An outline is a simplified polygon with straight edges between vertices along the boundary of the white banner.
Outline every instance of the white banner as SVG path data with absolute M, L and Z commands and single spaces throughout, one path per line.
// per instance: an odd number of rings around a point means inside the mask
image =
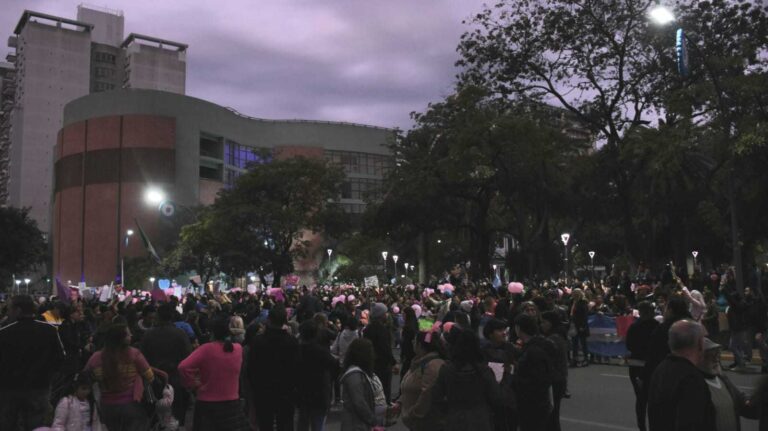
M 379 286 L 378 277 L 376 276 L 369 276 L 371 277 L 366 277 L 364 280 L 364 285 L 369 288 L 372 287 L 377 287 Z

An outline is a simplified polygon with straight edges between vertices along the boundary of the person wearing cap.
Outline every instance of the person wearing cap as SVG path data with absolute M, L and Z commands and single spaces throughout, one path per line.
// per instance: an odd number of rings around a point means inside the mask
M 505 321 L 495 318 L 488 321 L 483 328 L 484 340 L 481 340 L 481 345 L 486 362 L 499 364 L 503 364 L 504 369 L 509 369 L 514 362 L 516 351 L 514 345 L 508 341 L 508 325 Z M 500 382 L 501 387 L 504 398 L 504 405 L 494 413 L 495 430 L 517 429 L 517 413 L 516 402 L 510 373 L 504 373 Z
M 691 319 L 682 319 L 671 325 L 668 335 L 668 342 L 671 353 L 656 367 L 651 379 L 648 396 L 648 418 L 650 431 L 715 431 L 715 411 L 708 386 L 698 366 L 704 353 L 704 327 Z
M 391 332 L 387 326 L 386 322 L 388 309 L 385 304 L 377 302 L 372 305 L 369 314 L 369 322 L 363 331 L 363 337 L 371 341 L 373 345 L 375 353 L 375 357 L 374 372 L 379 378 L 382 384 L 387 403 L 391 402 L 391 384 L 393 369 L 396 365 L 396 360 L 393 354 L 393 350 Z
M 649 301 L 642 301 L 638 304 L 639 318 L 628 329 L 626 337 L 626 346 L 630 353 L 628 361 L 629 369 L 629 375 L 636 397 L 635 408 L 638 427 L 640 431 L 646 431 L 646 415 L 649 383 L 651 375 L 646 371 L 645 364 L 649 349 L 651 335 L 660 324 L 654 318 L 654 307 Z
M 758 419 L 758 410 L 749 402 L 749 398 L 736 387 L 727 376 L 722 373 L 720 358 L 722 347 L 708 338 L 704 338 L 704 352 L 698 366 L 704 375 L 715 412 L 715 430 L 720 431 L 727 430 L 740 431 L 740 416 L 752 419 Z
M 520 431 L 544 430 L 550 422 L 553 407 L 550 397 L 550 390 L 553 382 L 554 370 L 553 358 L 558 354 L 553 343 L 540 335 L 537 319 L 530 315 L 524 313 L 515 318 L 515 331 L 522 346 L 517 361 L 517 367 L 513 376 L 513 385 L 515 390 L 518 406 Z

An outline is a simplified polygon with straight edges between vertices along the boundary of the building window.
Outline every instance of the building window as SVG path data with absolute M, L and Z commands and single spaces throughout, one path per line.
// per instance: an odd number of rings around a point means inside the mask
M 103 82 L 95 82 L 93 86 L 93 91 L 96 92 L 100 92 L 105 91 L 112 90 L 115 88 L 115 84 Z
M 116 57 L 114 54 L 103 52 L 94 52 L 92 56 L 92 59 L 97 62 L 105 63 L 114 65 L 115 63 L 116 65 Z
M 226 187 L 229 188 L 233 187 L 238 177 L 244 172 L 242 171 L 226 168 L 224 174 L 224 182 Z
M 97 78 L 112 77 L 115 75 L 115 70 L 111 68 L 101 67 L 96 67 L 95 70 L 95 75 Z
M 342 184 L 341 197 L 343 199 L 368 200 L 379 200 L 381 197 L 381 192 L 383 181 L 378 179 L 358 178 L 349 178 Z
M 267 150 L 260 148 L 245 146 L 231 141 L 227 141 L 224 147 L 224 160 L 225 164 L 241 169 L 247 169 L 250 164 L 258 164 L 267 163 L 271 160 L 272 156 Z
M 392 157 L 384 155 L 355 152 L 329 150 L 324 153 L 327 160 L 342 167 L 347 174 L 359 174 L 377 176 L 384 176 L 391 167 L 393 162 Z
M 218 137 L 214 137 L 206 135 L 201 134 L 199 142 L 200 156 L 218 159 L 221 160 L 222 158 L 222 138 Z
M 221 181 L 221 173 L 220 169 L 214 167 L 204 166 L 201 165 L 199 168 L 199 177 L 204 179 L 208 179 L 212 180 Z

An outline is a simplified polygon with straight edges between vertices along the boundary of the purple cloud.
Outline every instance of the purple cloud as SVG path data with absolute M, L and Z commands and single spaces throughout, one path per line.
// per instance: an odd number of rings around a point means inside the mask
M 409 112 L 424 110 L 427 104 L 438 100 L 451 93 L 455 78 L 456 49 L 460 35 L 469 28 L 460 22 L 482 9 L 482 0 L 389 0 L 385 1 L 317 0 L 260 1 L 228 0 L 215 2 L 201 1 L 166 1 L 132 0 L 110 2 L 106 7 L 124 10 L 126 32 L 142 33 L 189 44 L 187 71 L 187 94 L 237 109 L 247 115 L 266 118 L 297 118 L 356 122 L 388 127 L 410 128 Z M 5 0 L 0 27 L 9 37 L 24 8 L 75 19 L 78 0 Z

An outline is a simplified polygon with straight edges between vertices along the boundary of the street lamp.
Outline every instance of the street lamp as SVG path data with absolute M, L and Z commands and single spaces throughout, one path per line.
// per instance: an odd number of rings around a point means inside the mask
M 124 256 L 122 252 L 120 252 L 120 262 L 121 268 L 120 281 L 123 286 L 125 286 L 124 269 Z M 131 229 L 127 229 L 126 232 L 124 239 L 125 248 L 127 249 L 129 242 L 130 238 L 134 233 L 135 232 Z
M 392 258 L 394 262 L 394 273 L 395 279 L 397 276 L 397 262 L 399 258 L 399 256 L 397 255 L 393 255 Z
M 410 265 L 406 262 L 404 263 L 405 271 L 405 276 L 407 277 L 409 266 Z
M 150 277 L 149 280 L 152 286 L 150 287 L 154 288 L 154 284 L 156 279 L 154 278 L 156 277 Z
M 29 284 L 31 280 L 29 278 L 25 278 L 24 281 L 25 285 L 26 293 L 29 294 Z
M 16 293 L 19 294 L 20 292 L 20 288 L 21 280 L 17 279 L 15 280 L 16 288 Z
M 166 200 L 166 196 L 164 192 L 160 189 L 156 187 L 149 187 L 146 191 L 144 196 L 145 200 L 148 204 L 155 205 L 159 205 Z
M 695 250 L 691 252 L 694 261 L 693 263 L 694 269 L 694 273 L 696 272 L 697 264 L 697 257 L 699 253 L 697 250 Z
M 568 233 L 564 233 L 562 234 L 561 235 L 561 241 L 563 242 L 564 246 L 564 268 L 566 276 L 566 280 L 567 282 L 569 277 L 568 268 L 568 247 L 567 249 L 568 242 L 570 238 L 570 234 Z
M 662 5 L 659 0 L 657 0 L 656 4 L 651 10 L 649 14 L 650 18 L 656 23 L 660 25 L 665 25 L 675 20 L 675 17 L 672 11 L 668 8 Z
M 386 251 L 381 252 L 381 253 L 384 263 L 384 275 L 386 279 L 386 272 L 387 260 L 388 252 Z
M 328 255 L 329 261 L 330 263 L 332 252 L 333 254 L 333 250 L 329 248 L 326 251 Z
M 596 252 L 594 251 L 589 251 L 588 254 L 590 258 L 591 264 L 591 272 L 592 278 L 594 281 L 594 258 L 596 254 Z

